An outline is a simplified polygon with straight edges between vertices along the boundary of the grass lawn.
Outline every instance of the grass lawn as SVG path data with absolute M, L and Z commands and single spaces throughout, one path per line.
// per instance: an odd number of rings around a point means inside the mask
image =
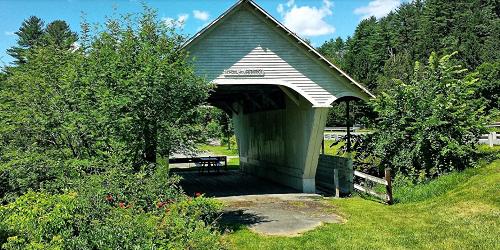
M 331 200 L 338 213 L 346 219 L 345 223 L 325 225 L 315 230 L 306 233 L 299 237 L 269 237 L 256 234 L 245 228 L 237 230 L 224 236 L 231 249 L 332 249 L 336 248 L 349 249 L 456 249 L 500 249 L 500 160 L 496 154 L 497 159 L 489 163 L 483 162 L 481 167 L 468 169 L 443 176 L 426 184 L 403 188 L 395 188 L 395 196 L 400 202 L 391 206 L 385 205 L 359 197 Z M 496 147 L 495 151 L 499 151 L 500 147 Z
M 215 155 L 237 156 L 238 156 L 238 149 L 235 147 L 230 150 L 227 149 L 227 145 L 216 146 L 204 144 L 201 144 L 197 146 L 199 150 L 206 151 L 210 152 Z M 333 140 L 325 140 L 325 153 L 329 155 L 336 155 L 338 149 L 343 145 L 343 141 L 332 147 L 329 146 L 335 141 Z
M 198 146 L 198 149 L 203 151 L 207 151 L 212 153 L 215 155 L 237 156 L 238 156 L 238 149 L 235 147 L 230 150 L 227 149 L 227 145 L 216 146 L 203 144 Z
M 338 144 L 331 147 L 330 146 L 336 141 L 332 140 L 326 140 L 324 141 L 325 153 L 327 155 L 337 155 L 337 153 L 339 149 L 344 143 L 345 142 L 339 142 Z

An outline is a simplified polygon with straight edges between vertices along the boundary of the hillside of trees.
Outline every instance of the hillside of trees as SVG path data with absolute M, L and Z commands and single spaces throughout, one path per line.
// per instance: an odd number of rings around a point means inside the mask
M 487 111 L 498 109 L 500 104 L 500 0 L 480 0 L 458 1 L 436 0 L 416 0 L 409 3 L 404 3 L 396 10 L 381 19 L 371 18 L 363 20 L 359 23 L 353 35 L 344 40 L 340 37 L 327 41 L 317 49 L 333 62 L 346 71 L 356 79 L 367 86 L 376 94 L 386 91 L 393 86 L 393 79 L 398 79 L 407 83 L 413 73 L 415 61 L 426 62 L 433 51 L 442 56 L 457 52 L 453 59 L 470 72 L 477 72 L 481 83 L 477 92 L 478 98 L 484 98 L 485 106 Z M 361 117 L 376 117 L 362 105 L 354 105 L 355 120 L 359 122 Z M 329 123 L 333 125 L 342 125 L 342 120 L 341 112 L 346 109 L 340 107 L 332 112 Z

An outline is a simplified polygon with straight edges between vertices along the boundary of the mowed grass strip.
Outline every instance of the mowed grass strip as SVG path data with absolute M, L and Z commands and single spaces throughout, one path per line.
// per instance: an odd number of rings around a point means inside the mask
M 217 146 L 204 144 L 202 144 L 198 146 L 198 149 L 203 151 L 207 151 L 213 154 L 214 154 L 214 156 L 238 156 L 238 150 L 236 147 L 232 147 L 229 151 L 229 149 L 227 149 L 227 145 L 221 145 Z
M 271 237 L 258 235 L 245 228 L 225 235 L 225 238 L 233 249 L 380 249 L 500 249 L 500 158 L 479 168 L 473 168 L 443 176 L 426 184 L 417 185 L 400 192 L 396 189 L 395 195 L 401 202 L 391 206 L 385 205 L 358 197 L 331 200 L 337 211 L 347 221 L 343 224 L 328 224 L 298 237 Z

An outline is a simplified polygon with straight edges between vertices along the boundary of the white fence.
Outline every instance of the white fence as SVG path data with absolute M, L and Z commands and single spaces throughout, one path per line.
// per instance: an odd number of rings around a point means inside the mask
M 490 132 L 489 134 L 485 134 L 480 137 L 479 142 L 481 144 L 487 144 L 491 147 L 493 147 L 495 145 L 500 145 L 500 134 L 499 134 L 495 132 Z
M 491 148 L 495 145 L 500 145 L 500 133 L 495 132 L 491 132 L 488 134 L 484 134 L 480 137 L 479 142 L 481 144 L 488 144 Z M 327 140 L 332 140 L 337 141 L 342 138 L 346 134 L 344 133 L 325 133 L 324 135 L 324 139 Z M 365 133 L 358 133 L 354 132 L 353 135 L 363 134 Z

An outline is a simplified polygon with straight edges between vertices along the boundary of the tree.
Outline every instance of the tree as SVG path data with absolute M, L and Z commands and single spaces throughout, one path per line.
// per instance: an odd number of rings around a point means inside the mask
M 155 12 L 147 8 L 141 16 L 128 16 L 112 19 L 90 35 L 89 29 L 84 29 L 84 46 L 76 50 L 65 49 L 73 35 L 49 38 L 50 43 L 34 46 L 23 53 L 24 63 L 10 68 L 7 74 L 0 74 L 0 186 L 1 216 L 0 241 L 4 249 L 49 248 L 82 249 L 119 248 L 125 246 L 140 249 L 147 248 L 180 249 L 192 248 L 220 249 L 219 233 L 213 226 L 219 205 L 215 202 L 202 197 L 190 198 L 177 186 L 179 178 L 170 174 L 164 160 L 156 162 L 156 155 L 168 156 L 170 152 L 191 147 L 201 127 L 197 123 L 199 104 L 203 103 L 211 87 L 207 82 L 195 75 L 187 53 L 180 48 L 185 39 L 158 19 Z M 60 23 L 52 26 L 58 35 L 66 28 Z M 32 215 L 25 211 L 38 211 Z
M 500 61 L 496 61 L 491 63 L 487 62 L 484 63 L 477 68 L 477 77 L 479 78 L 478 87 L 476 94 L 476 98 L 480 98 L 484 100 L 485 110 L 487 112 L 492 112 L 492 115 L 495 116 L 494 112 L 500 112 Z
M 472 71 L 485 62 L 494 62 L 500 59 L 500 17 L 498 1 L 492 0 L 451 1 L 441 0 L 415 0 L 401 5 L 393 12 L 379 19 L 371 18 L 360 21 L 352 37 L 346 41 L 346 48 L 342 58 L 343 63 L 342 67 L 357 80 L 365 84 L 375 93 L 386 88 L 392 78 L 408 81 L 411 76 L 414 62 L 427 60 L 431 52 L 435 51 L 440 54 L 449 54 L 457 50 L 458 54 L 454 57 L 467 68 Z M 329 48 L 331 41 L 324 43 L 320 48 Z M 327 55 L 327 51 L 321 51 Z
M 69 25 L 64 21 L 60 20 L 56 20 L 48 24 L 44 31 L 43 40 L 45 45 L 52 45 L 60 49 L 68 49 L 73 43 L 77 41 L 77 34 L 71 31 Z
M 382 167 L 391 167 L 400 173 L 409 176 L 424 178 L 437 176 L 451 170 L 462 169 L 473 164 L 476 143 L 484 127 L 485 116 L 482 102 L 474 97 L 478 82 L 475 74 L 465 75 L 465 70 L 451 59 L 456 53 L 439 58 L 436 54 L 432 53 L 427 64 L 423 66 L 417 62 L 410 83 L 405 83 L 397 79 L 391 88 L 381 93 L 373 103 L 375 110 L 380 114 L 374 139 L 375 143 L 375 153 L 381 160 Z
M 344 42 L 341 37 L 337 37 L 335 40 L 331 39 L 322 44 L 318 49 L 318 53 L 319 52 L 331 61 L 332 63 L 341 68 L 344 68 L 343 63 L 344 65 L 344 60 L 343 58 L 346 51 L 345 43 Z
M 100 122 L 101 127 L 110 129 L 106 132 L 117 141 L 124 144 L 136 163 L 140 163 L 141 159 L 147 162 L 156 162 L 158 154 L 167 157 L 175 151 L 192 149 L 202 128 L 197 122 L 198 106 L 204 103 L 212 86 L 196 75 L 186 52 L 181 49 L 185 38 L 175 33 L 175 29 L 158 20 L 154 11 L 146 8 L 145 14 L 135 23 L 125 16 L 125 23 L 117 19 L 111 19 L 107 21 L 105 29 L 92 39 L 89 44 L 83 46 L 88 48 L 84 70 L 90 73 L 84 84 L 92 85 L 96 92 L 92 92 L 96 101 L 97 109 L 102 110 L 107 118 Z
M 118 166 L 125 168 L 133 166 L 136 170 L 148 163 L 155 167 L 158 154 L 167 158 L 173 151 L 193 149 L 202 126 L 197 124 L 198 108 L 206 99 L 211 85 L 195 75 L 188 54 L 180 49 L 184 39 L 162 23 L 150 9 L 135 22 L 129 19 L 123 26 L 119 20 L 108 20 L 107 25 L 88 40 L 89 44 L 74 52 L 54 46 L 37 46 L 26 52 L 26 63 L 10 69 L 7 79 L 1 82 L 0 99 L 0 182 L 5 181 L 2 192 L 18 194 L 30 189 L 37 190 L 42 187 L 49 188 L 49 183 L 57 183 L 56 189 L 64 187 L 70 176 L 98 172 Z
M 8 49 L 7 53 L 11 56 L 15 58 L 14 64 L 20 64 L 25 63 L 26 51 L 29 49 L 41 44 L 44 31 L 43 30 L 44 22 L 39 18 L 35 16 L 31 16 L 23 22 L 19 30 L 15 33 L 18 37 L 17 46 Z

